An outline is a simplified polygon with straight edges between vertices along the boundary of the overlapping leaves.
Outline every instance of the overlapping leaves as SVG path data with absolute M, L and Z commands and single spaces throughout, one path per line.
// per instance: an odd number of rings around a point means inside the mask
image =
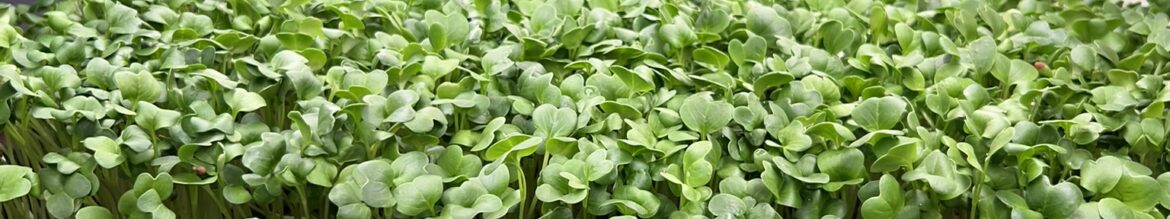
M 551 218 L 594 217 L 695 218 L 1163 218 L 1170 207 L 1170 174 L 1166 174 L 1166 102 L 1170 100 L 1170 84 L 1165 77 L 1170 35 L 1162 2 L 1110 1 L 624 1 L 608 0 L 426 1 L 147 1 L 63 0 L 0 8 L 0 122 L 3 157 L 0 169 L 0 203 L 14 218 L 198 218 L 292 217 L 311 218 Z

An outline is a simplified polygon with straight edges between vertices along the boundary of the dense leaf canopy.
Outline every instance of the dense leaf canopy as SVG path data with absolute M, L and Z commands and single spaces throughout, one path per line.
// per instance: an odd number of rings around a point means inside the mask
M 1170 39 L 1168 0 L 750 0 L 322 0 L 46 0 L 26 5 L 0 5 L 0 218 L 619 218 L 1166 218 L 1170 210 L 1170 166 L 1167 158 Z

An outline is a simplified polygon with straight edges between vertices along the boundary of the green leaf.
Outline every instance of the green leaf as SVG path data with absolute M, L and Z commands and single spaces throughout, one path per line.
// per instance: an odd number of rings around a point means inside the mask
M 920 151 L 919 147 L 921 143 L 919 139 L 906 138 L 898 137 L 897 143 L 885 150 L 884 154 L 880 154 L 870 167 L 870 172 L 886 172 L 895 171 L 901 168 L 912 168 L 914 162 L 918 160 Z
M 115 167 L 122 163 L 125 159 L 122 155 L 119 145 L 119 143 L 108 137 L 100 136 L 102 137 L 91 137 L 84 140 L 83 143 L 85 147 L 93 151 L 94 151 L 94 158 L 98 164 L 107 169 Z
M 189 29 L 194 32 L 198 36 L 203 36 L 211 33 L 214 28 L 213 20 L 208 16 L 202 14 L 198 14 L 189 12 L 183 12 L 179 18 L 179 22 L 175 25 L 174 23 L 175 29 Z
M 741 199 L 732 195 L 722 193 L 720 194 L 714 195 L 708 203 L 708 209 L 714 216 L 722 218 L 734 218 L 746 213 L 749 208 L 745 202 Z
M 1080 185 L 1089 191 L 1098 194 L 1103 194 L 1112 191 L 1121 179 L 1124 171 L 1118 171 L 1114 168 L 1121 166 L 1122 162 L 1118 158 L 1110 156 L 1104 156 L 1095 161 L 1086 161 L 1080 168 Z
M 827 52 L 832 53 L 837 53 L 842 52 L 853 46 L 857 33 L 844 26 L 839 22 L 831 21 L 821 26 L 822 42 Z
M 672 23 L 663 23 L 658 31 L 659 37 L 663 39 L 673 49 L 679 50 L 689 46 L 698 41 L 697 36 L 689 24 L 682 22 L 676 22 Z
M 1110 111 L 1120 111 L 1138 104 L 1138 100 L 1133 97 L 1128 89 L 1118 86 L 1103 86 L 1095 88 L 1091 91 L 1092 95 L 1091 99 L 1095 104 L 1102 109 Z
M 309 61 L 302 56 L 292 51 L 285 50 L 277 54 L 275 59 L 283 59 L 281 66 L 285 71 L 286 76 L 291 82 L 297 96 L 301 99 L 310 99 L 318 95 L 323 91 L 324 83 L 315 75 L 311 71 L 308 65 Z
M 814 167 L 816 164 L 816 156 L 811 154 L 807 154 L 802 157 L 794 164 L 781 157 L 775 157 L 772 161 L 780 171 L 802 182 L 809 183 L 823 184 L 830 181 L 830 176 L 826 174 L 814 172 Z
M 759 6 L 753 6 L 746 16 L 746 21 L 747 29 L 759 36 L 762 36 L 770 40 L 774 39 L 778 36 L 791 36 L 792 32 L 789 21 L 782 17 L 773 9 L 769 7 Z
M 583 161 L 580 159 L 574 159 L 566 161 L 562 168 L 562 171 L 559 175 L 567 180 L 569 187 L 581 187 L 588 188 L 588 182 L 595 181 L 600 179 L 610 173 L 615 167 L 614 163 L 607 159 L 607 153 L 603 150 L 597 150 L 585 157 Z
M 30 192 L 35 182 L 29 179 L 36 179 L 31 169 L 27 167 L 14 165 L 0 165 L 0 202 L 4 202 L 24 196 Z
M 636 92 L 652 91 L 655 87 L 653 78 L 653 74 L 649 68 L 644 66 L 639 66 L 632 70 L 621 66 L 616 65 L 609 67 L 609 71 L 615 75 Z
M 1043 214 L 1047 218 L 1064 218 L 1076 211 L 1079 206 L 1084 203 L 1081 192 L 1077 186 L 1068 182 L 1064 182 L 1054 185 L 1050 185 L 1046 177 L 1040 180 L 1034 181 L 1026 190 L 1024 196 L 1026 197 L 1028 206 L 1032 209 Z
M 417 133 L 424 133 L 429 132 L 435 128 L 435 123 L 446 124 L 446 117 L 440 109 L 433 107 L 427 107 L 417 111 L 414 115 L 414 119 L 403 124 L 410 130 Z
M 91 194 L 94 190 L 94 184 L 92 184 L 89 178 L 84 175 L 80 174 L 71 174 L 65 178 L 65 183 L 64 194 L 65 194 L 73 198 L 82 198 Z
M 852 111 L 851 116 L 858 125 L 869 131 L 875 131 L 893 128 L 894 126 L 898 124 L 902 117 L 906 112 L 907 103 L 898 97 L 886 96 L 888 97 L 873 98 L 867 99 L 863 101 Z
M 100 219 L 112 219 L 116 218 L 112 212 L 105 208 L 100 206 L 89 206 L 80 209 L 76 214 L 75 218 Z
M 1015 127 L 1009 127 L 1004 129 L 997 134 L 988 145 L 990 149 L 987 153 L 987 157 L 991 157 L 993 155 L 1012 141 L 1015 136 Z
M 894 177 L 890 175 L 883 175 L 879 182 L 879 188 L 880 192 L 879 196 L 870 198 L 864 201 L 861 207 L 861 213 L 864 218 L 894 218 L 899 215 L 905 205 L 904 201 L 903 192 L 900 187 L 900 185 Z
M 533 125 L 536 130 L 535 135 L 548 138 L 561 137 L 565 137 L 571 135 L 576 128 L 577 112 L 569 108 L 560 108 L 547 104 L 543 104 L 535 109 L 532 115 Z
M 314 158 L 314 163 L 316 163 L 306 178 L 308 179 L 310 184 L 318 185 L 320 186 L 329 187 L 333 186 L 333 181 L 337 175 L 337 165 L 330 162 L 326 162 L 326 160 L 322 158 Z
M 515 135 L 502 139 L 489 147 L 487 151 L 483 153 L 483 160 L 495 160 L 509 156 L 522 157 L 532 155 L 532 152 L 536 152 L 536 146 L 544 142 L 544 138 L 540 137 L 534 137 L 522 135 Z
M 417 215 L 423 212 L 428 212 L 435 213 L 435 204 L 440 199 L 443 192 L 443 185 L 441 177 L 434 175 L 423 175 L 411 181 L 401 185 L 394 190 L 395 198 L 398 198 L 397 210 L 407 215 Z
M 442 77 L 455 70 L 458 66 L 459 60 L 451 59 L 441 59 L 435 56 L 427 56 L 424 61 L 422 66 L 421 73 L 428 75 L 434 78 L 438 78 Z
M 713 148 L 711 142 L 705 141 L 701 141 L 691 144 L 684 153 L 682 162 L 685 168 L 684 172 L 686 173 L 684 180 L 685 184 L 692 187 L 697 187 L 705 185 L 709 182 L 712 176 L 712 172 L 713 168 L 711 163 L 706 160 L 706 156 Z
M 244 204 L 251 201 L 252 197 L 251 193 L 243 187 L 238 185 L 230 185 L 223 188 L 223 195 L 224 199 L 233 204 Z
M 1139 176 L 1127 175 L 1122 177 L 1114 189 L 1107 196 L 1116 198 L 1136 210 L 1142 211 L 1146 211 L 1153 208 L 1162 198 L 1159 196 L 1161 191 L 1159 182 L 1153 178 L 1148 176 Z
M 393 176 L 392 183 L 394 185 L 400 185 L 416 179 L 418 177 L 425 174 L 425 165 L 429 162 L 428 158 L 425 154 L 415 151 L 417 152 L 410 152 L 402 155 L 393 161 L 388 168 L 389 176 Z
M 1094 69 L 1096 65 L 1097 59 L 1096 54 L 1098 53 L 1084 43 L 1075 47 L 1070 51 L 1069 58 L 1071 62 L 1081 69 L 1090 70 Z
M 855 148 L 844 148 L 844 149 L 824 151 L 817 156 L 817 167 L 821 172 L 829 175 L 832 181 L 848 181 L 864 177 L 866 172 L 864 163 L 865 157 L 861 151 Z
M 349 181 L 342 181 L 334 185 L 329 192 L 328 197 L 331 202 L 336 205 L 345 205 L 355 203 L 365 206 L 361 197 L 367 195 L 362 193 L 363 187 L 358 185 L 352 177 Z M 227 192 L 229 189 L 225 188 L 225 197 L 228 196 Z M 233 192 L 238 191 L 243 187 L 238 189 L 231 189 Z M 355 170 L 353 169 L 347 168 L 346 170 Z M 392 196 L 392 194 L 387 194 L 387 196 Z
M 447 48 L 448 44 L 448 40 L 446 28 L 442 23 L 431 23 L 428 29 L 428 40 L 432 46 L 433 50 L 437 51 L 441 51 Z
M 569 204 L 579 203 L 584 200 L 588 194 L 588 188 L 578 175 L 584 175 L 583 162 L 578 161 L 573 168 L 577 174 L 561 172 L 568 166 L 569 162 L 561 163 L 552 163 L 541 170 L 540 174 L 542 183 L 535 189 L 535 196 L 540 200 L 544 202 L 561 202 Z
M 776 137 L 780 142 L 785 150 L 798 152 L 808 150 L 812 145 L 812 140 L 806 133 L 805 127 L 803 125 L 801 121 L 793 121 L 792 123 L 776 132 Z
M 1101 199 L 1097 206 L 1098 206 L 1099 214 L 1101 218 L 1139 218 L 1139 213 L 1132 209 L 1124 203 L 1116 199 L 1112 198 L 1105 198 Z
M 225 98 L 227 103 L 234 112 L 250 112 L 258 109 L 267 106 L 265 99 L 257 93 L 250 92 L 244 89 L 236 88 L 229 94 L 225 94 Z
M 397 204 L 397 200 L 390 187 L 390 186 L 380 182 L 371 182 L 361 187 L 360 192 L 362 202 L 371 207 L 388 208 L 395 206 Z
M 121 71 L 114 74 L 114 79 L 117 86 L 123 97 L 132 101 L 156 102 L 162 95 L 164 90 L 161 82 L 157 81 L 151 73 L 144 71 L 136 73 L 125 71 Z
M 138 12 L 131 8 L 121 4 L 117 3 L 106 9 L 106 20 L 110 25 L 109 30 L 114 33 L 121 34 L 136 34 L 139 30 L 139 26 L 144 23 L 139 18 Z
M 967 48 L 970 52 L 964 54 L 962 58 L 965 62 L 970 64 L 975 69 L 977 74 L 983 74 L 989 72 L 995 64 L 997 51 L 996 53 L 997 46 L 995 40 L 990 37 L 982 37 L 970 43 Z
M 960 176 L 953 161 L 937 150 L 932 152 L 918 164 L 916 168 L 902 175 L 902 179 L 908 181 L 925 181 L 935 193 L 939 194 L 941 199 L 945 200 L 954 198 L 962 194 L 967 190 L 971 183 L 968 177 L 964 176 Z
M 76 203 L 73 199 L 67 195 L 58 193 L 59 194 L 51 194 L 47 196 L 46 201 L 46 207 L 48 211 L 53 217 L 58 218 L 67 218 L 73 215 L 74 210 L 77 208 Z
M 196 75 L 201 76 L 207 79 L 215 85 L 220 86 L 227 89 L 235 89 L 239 83 L 233 80 L 226 75 L 220 72 L 213 69 L 204 69 L 204 70 L 194 73 Z
M 450 182 L 460 178 L 471 177 L 477 175 L 482 166 L 482 162 L 478 156 L 472 155 L 465 155 L 463 152 L 463 148 L 458 146 L 448 146 L 439 157 L 436 162 L 439 169 L 435 171 L 430 171 L 428 172 L 437 173 L 444 178 L 444 182 Z
M 370 208 L 362 204 L 350 204 L 339 207 L 337 217 L 343 219 L 367 219 L 372 217 L 372 212 Z
M 162 199 L 157 191 L 152 189 L 147 191 L 138 197 L 136 204 L 138 209 L 144 212 L 148 212 L 152 213 L 166 207 L 162 203 Z
M 316 44 L 311 35 L 300 33 L 278 33 L 274 35 L 279 41 L 282 46 L 288 49 L 295 50 L 300 50 L 313 47 Z
M 416 112 L 413 107 L 418 101 L 420 97 L 418 93 L 411 90 L 400 90 L 392 93 L 386 98 L 383 110 L 385 114 L 385 122 L 390 122 L 399 123 L 413 120 L 413 118 Z
M 628 215 L 636 215 L 640 217 L 652 217 L 657 214 L 661 203 L 654 194 L 648 191 L 642 190 L 632 186 L 620 186 L 614 189 L 613 197 L 609 200 L 603 202 L 603 205 L 615 205 L 621 213 Z
M 1010 65 L 1010 71 L 992 71 L 993 76 L 997 79 L 1006 84 L 1016 84 L 1024 82 L 1030 82 L 1036 79 L 1039 74 L 1037 70 L 1033 65 L 1023 61 L 1024 60 L 1012 59 Z
M 148 102 L 138 102 L 138 107 L 137 114 L 134 118 L 136 124 L 149 132 L 162 128 L 171 127 L 177 123 L 181 115 L 179 112 L 160 108 Z
M 684 124 L 692 130 L 705 134 L 714 132 L 726 126 L 732 119 L 734 109 L 732 105 L 725 102 L 716 101 L 711 98 L 710 93 L 698 93 L 686 98 L 678 110 Z
M 495 75 L 503 72 L 515 64 L 516 63 L 509 58 L 515 47 L 509 46 L 502 46 L 491 50 L 490 50 L 485 53 L 481 60 L 481 66 L 487 75 Z
M 442 23 L 446 30 L 445 34 L 451 45 L 458 45 L 464 41 L 467 37 L 471 28 L 467 17 L 462 13 L 447 13 L 445 17 L 436 12 L 438 11 L 428 10 L 425 14 L 426 22 L 438 23 Z
M 692 51 L 692 56 L 695 61 L 700 65 L 713 71 L 717 71 L 721 70 L 730 62 L 730 58 L 725 53 L 713 48 L 706 46 L 699 48 Z

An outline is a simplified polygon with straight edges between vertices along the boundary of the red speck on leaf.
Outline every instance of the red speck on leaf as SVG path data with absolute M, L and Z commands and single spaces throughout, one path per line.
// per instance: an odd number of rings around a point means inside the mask
M 193 171 L 197 173 L 199 175 L 205 175 L 206 173 L 206 168 L 202 166 L 195 166 L 194 168 L 193 166 Z

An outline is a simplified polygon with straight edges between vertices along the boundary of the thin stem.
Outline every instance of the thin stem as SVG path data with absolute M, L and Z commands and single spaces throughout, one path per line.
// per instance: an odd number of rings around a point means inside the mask
M 320 214 L 322 219 L 328 218 L 329 212 L 329 202 L 327 199 L 328 196 L 324 195 L 320 195 L 320 201 L 322 204 L 320 210 L 321 208 Z
M 157 135 L 154 130 L 148 130 L 147 132 L 151 140 L 153 153 L 153 158 L 156 159 L 161 156 L 161 152 L 158 145 L 158 139 Z
M 248 204 L 248 205 L 252 210 L 254 212 L 263 212 L 267 214 L 267 213 L 271 211 L 269 211 L 262 209 L 256 205 L 254 204 Z M 242 215 L 245 216 L 251 216 L 249 215 Z M 268 216 L 271 217 L 271 215 Z
M 273 203 L 269 212 L 274 214 L 273 218 L 281 217 L 285 215 L 283 211 L 285 206 L 284 199 L 283 195 L 280 195 L 276 197 L 276 202 Z
M 188 186 L 186 190 L 188 191 L 186 192 L 189 197 L 190 205 L 188 205 L 193 207 L 187 210 L 191 211 L 190 212 L 193 219 L 198 217 L 198 211 L 194 210 L 198 208 L 199 196 L 194 187 Z M 211 197 L 214 198 L 214 196 Z
M 12 209 L 18 209 L 12 205 L 14 205 L 14 203 L 3 203 L 2 209 L 0 209 L 0 210 L 6 218 L 18 218 L 18 217 L 13 215 L 13 213 Z
M 527 197 L 527 186 L 525 174 L 522 167 L 517 169 L 518 173 L 518 178 L 520 194 L 520 203 L 518 213 L 519 218 L 525 218 L 526 209 L 528 209 L 523 206 L 527 206 L 524 204 L 529 201 Z M 520 167 L 519 162 L 521 161 L 517 161 L 517 166 Z
M 845 198 L 847 201 L 849 206 L 847 215 L 849 215 L 845 218 L 859 218 L 860 203 L 858 203 L 860 200 L 850 197 L 857 197 L 860 186 L 853 185 L 855 186 L 849 186 L 846 191 Z
M 984 172 L 980 171 L 980 174 L 976 175 L 976 179 L 974 187 L 974 193 L 972 197 L 971 210 L 969 216 L 970 219 L 975 219 L 978 213 L 978 210 L 981 192 L 982 182 L 981 184 L 982 179 L 985 174 Z
M 217 207 L 220 211 L 222 216 L 223 215 L 227 216 L 231 216 L 227 208 L 223 203 L 218 197 L 216 193 L 211 189 L 209 185 L 204 185 L 206 186 L 201 186 L 201 187 L 212 199 L 215 203 Z
M 543 156 L 543 158 L 542 162 L 539 167 L 543 166 L 547 164 L 550 158 L 550 153 L 546 150 Z M 539 212 L 539 210 L 537 207 L 539 201 L 534 201 L 530 203 L 529 204 L 529 209 L 534 212 Z M 539 172 L 537 172 L 537 176 L 539 176 Z M 527 184 L 526 184 L 522 186 L 527 186 Z
M 392 219 L 394 214 L 394 210 L 391 208 L 384 208 L 383 210 L 383 214 L 385 218 L 387 218 Z
M 307 217 L 305 218 L 310 217 L 310 213 L 308 203 L 308 199 L 306 195 L 305 194 L 303 186 L 298 184 L 295 188 L 297 192 L 299 197 L 302 210 L 302 216 Z
M 586 195 L 584 199 L 581 201 L 582 205 L 580 215 L 583 217 L 581 218 L 585 218 L 589 215 L 588 211 L 589 193 L 587 192 L 584 194 Z

